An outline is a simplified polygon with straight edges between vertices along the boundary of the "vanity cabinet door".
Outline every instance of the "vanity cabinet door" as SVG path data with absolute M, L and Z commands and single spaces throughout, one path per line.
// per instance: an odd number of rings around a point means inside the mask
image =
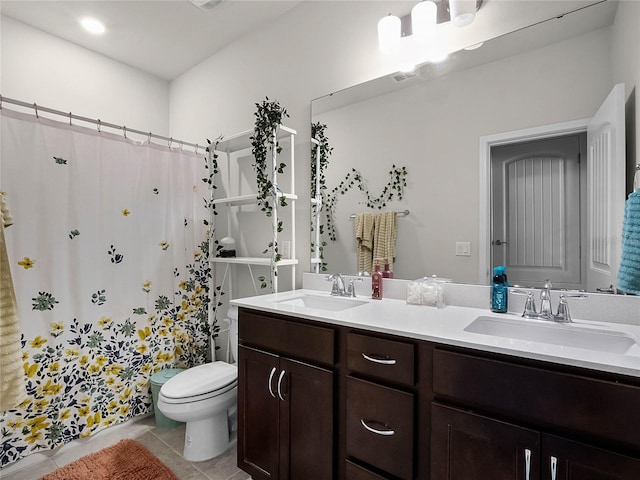
M 251 475 L 254 480 L 265 479 L 294 480 L 325 480 L 333 478 L 334 463 L 333 404 L 333 373 L 329 370 L 286 358 L 267 352 L 239 345 L 238 416 L 238 466 Z
M 326 369 L 287 359 L 280 359 L 280 372 L 278 376 L 277 396 L 281 399 L 280 406 L 280 478 L 286 480 L 323 480 L 332 479 L 334 466 L 333 403 L 333 373 Z
M 238 466 L 252 475 L 255 480 L 262 479 L 274 479 L 279 478 L 279 401 L 274 395 L 279 363 L 279 356 L 240 345 L 239 350 L 238 375 Z
M 538 432 L 453 408 L 434 403 L 432 407 L 431 442 L 431 480 L 539 480 L 540 450 L 539 446 L 540 436 Z
M 549 435 L 542 435 L 542 480 L 636 480 L 640 478 L 640 460 L 565 439 Z

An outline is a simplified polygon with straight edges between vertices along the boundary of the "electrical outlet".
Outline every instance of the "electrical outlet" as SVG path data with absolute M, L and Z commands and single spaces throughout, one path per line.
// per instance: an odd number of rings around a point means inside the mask
M 456 256 L 470 256 L 471 254 L 470 248 L 471 243 L 469 242 L 456 242 Z
M 279 250 L 282 257 L 282 259 L 290 259 L 291 257 L 291 245 L 290 241 L 282 241 L 280 242 L 279 243 Z

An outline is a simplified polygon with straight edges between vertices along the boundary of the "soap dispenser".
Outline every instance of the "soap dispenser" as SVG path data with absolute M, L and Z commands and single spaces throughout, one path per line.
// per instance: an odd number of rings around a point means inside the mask
M 374 271 L 371 276 L 372 292 L 372 299 L 382 299 L 383 278 L 382 273 L 380 269 L 379 259 L 377 259 L 374 267 Z
M 389 264 L 389 260 L 390 259 L 386 258 L 384 260 L 384 269 L 382 273 L 383 278 L 393 278 L 393 273 L 394 272 L 390 271 Z
M 498 266 L 493 268 L 493 275 L 491 291 L 491 310 L 496 313 L 506 313 L 508 310 L 508 283 L 505 269 L 506 271 L 506 266 Z

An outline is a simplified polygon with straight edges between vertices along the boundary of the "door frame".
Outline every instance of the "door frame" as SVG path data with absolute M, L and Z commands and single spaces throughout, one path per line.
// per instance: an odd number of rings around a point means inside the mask
M 478 279 L 480 285 L 489 285 L 491 270 L 491 256 L 490 252 L 492 227 L 491 202 L 491 147 L 505 145 L 527 141 L 551 138 L 561 136 L 586 132 L 590 117 L 576 120 L 551 124 L 488 135 L 479 137 L 479 209 L 478 262 L 479 266 Z

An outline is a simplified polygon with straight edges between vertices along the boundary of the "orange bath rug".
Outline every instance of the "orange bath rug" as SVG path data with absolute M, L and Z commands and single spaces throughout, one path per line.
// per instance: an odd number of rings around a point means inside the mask
M 87 455 L 44 476 L 39 480 L 178 480 L 174 473 L 167 467 L 146 448 L 133 440 L 126 439 L 92 454 Z

